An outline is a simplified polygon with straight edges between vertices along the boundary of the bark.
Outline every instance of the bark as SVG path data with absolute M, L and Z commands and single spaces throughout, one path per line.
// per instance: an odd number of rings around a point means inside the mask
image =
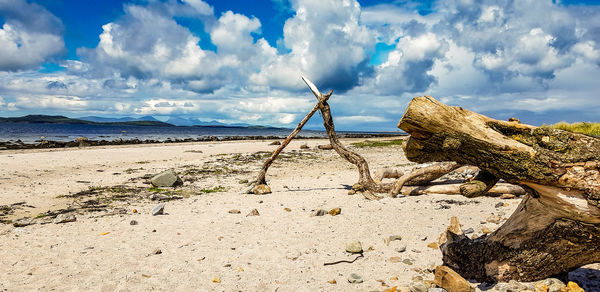
M 460 186 L 460 193 L 464 196 L 471 198 L 481 196 L 487 193 L 499 180 L 496 176 L 484 170 L 480 170 L 474 179 L 471 181 Z
M 600 195 L 600 139 L 586 135 L 510 122 L 499 121 L 458 107 L 447 106 L 430 97 L 419 97 L 412 100 L 397 126 L 411 135 L 403 146 L 408 159 L 415 162 L 452 161 L 461 164 L 476 166 L 489 174 L 488 180 L 480 180 L 486 188 L 497 178 L 523 187 L 528 192 L 515 212 L 500 228 L 491 234 L 473 240 L 451 230 L 446 232 L 447 241 L 441 246 L 444 264 L 449 266 L 464 277 L 481 281 L 507 281 L 513 279 L 524 281 L 532 281 L 567 272 L 586 264 L 600 261 L 600 210 L 598 206 Z

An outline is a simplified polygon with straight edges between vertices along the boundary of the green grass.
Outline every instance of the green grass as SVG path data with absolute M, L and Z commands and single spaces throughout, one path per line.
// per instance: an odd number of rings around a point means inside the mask
M 542 125 L 542 127 L 546 127 L 556 129 L 585 134 L 589 135 L 600 136 L 600 123 L 592 123 L 582 122 L 574 123 L 560 122 L 555 124 L 549 125 Z
M 169 191 L 166 189 L 164 189 L 156 187 L 151 187 L 147 190 L 150 192 L 161 193 Z
M 403 141 L 404 140 L 398 139 L 393 140 L 377 141 L 372 141 L 368 140 L 361 142 L 357 142 L 350 144 L 356 147 L 360 148 L 369 147 L 385 147 L 397 145 L 402 145 Z
M 226 188 L 222 186 L 216 186 L 216 187 L 205 189 L 200 190 L 200 192 L 204 193 L 208 193 L 223 192 L 227 191 L 227 188 Z

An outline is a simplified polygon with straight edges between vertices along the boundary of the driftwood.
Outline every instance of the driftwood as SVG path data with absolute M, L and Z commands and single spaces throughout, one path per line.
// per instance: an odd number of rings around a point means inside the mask
M 449 229 L 445 235 L 447 240 L 441 247 L 444 263 L 466 278 L 482 281 L 507 281 L 513 279 L 524 281 L 532 281 L 567 272 L 586 264 L 600 261 L 600 210 L 598 206 L 600 198 L 600 139 L 585 135 L 509 122 L 500 121 L 457 107 L 447 106 L 430 97 L 419 97 L 412 100 L 398 126 L 411 135 L 403 146 L 408 159 L 416 162 L 453 161 L 459 164 L 474 165 L 485 171 L 485 177 L 479 177 L 479 186 L 473 186 L 472 194 L 486 189 L 499 178 L 524 187 L 528 191 L 518 208 L 500 228 L 491 234 L 473 240 L 466 237 L 458 226 Z

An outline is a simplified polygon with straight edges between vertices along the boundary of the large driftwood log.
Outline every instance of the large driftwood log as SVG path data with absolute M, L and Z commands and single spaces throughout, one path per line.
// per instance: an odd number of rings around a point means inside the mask
M 527 190 L 527 194 L 515 212 L 500 228 L 491 234 L 473 240 L 468 238 L 454 228 L 450 228 L 446 235 L 447 241 L 441 246 L 444 264 L 449 266 L 466 278 L 482 281 L 507 281 L 513 279 L 528 281 L 536 280 L 563 273 L 589 263 L 600 262 L 600 210 L 598 206 L 600 195 L 600 139 L 585 135 L 497 120 L 457 107 L 447 106 L 430 97 L 417 97 L 411 101 L 398 126 L 411 135 L 404 145 L 405 154 L 409 160 L 422 163 L 433 161 L 453 161 L 460 164 L 474 165 L 487 172 L 488 176 L 479 188 L 486 188 L 499 178 L 522 186 Z

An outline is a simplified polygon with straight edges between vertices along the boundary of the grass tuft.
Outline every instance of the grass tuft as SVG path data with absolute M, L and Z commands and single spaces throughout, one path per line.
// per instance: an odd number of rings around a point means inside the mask
M 596 136 L 600 136 L 600 123 L 592 123 L 582 122 L 574 123 L 560 122 L 555 124 L 549 125 L 545 124 L 541 126 L 549 128 L 562 130 L 590 135 Z
M 350 143 L 355 147 L 361 148 L 368 147 L 385 147 L 397 145 L 402 145 L 403 141 L 402 139 L 394 139 L 396 140 L 378 141 L 372 141 L 368 140 L 360 142 Z

